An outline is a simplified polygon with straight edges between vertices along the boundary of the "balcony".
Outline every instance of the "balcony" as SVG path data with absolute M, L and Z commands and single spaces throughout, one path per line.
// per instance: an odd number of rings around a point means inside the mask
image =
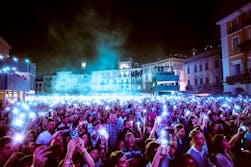
M 244 19 L 243 24 L 245 26 L 250 25 L 251 23 L 251 17 L 248 17 Z
M 248 41 L 245 41 L 239 44 L 239 49 L 240 47 L 241 52 L 249 52 L 251 49 L 251 40 L 246 40 Z
M 166 92 L 175 91 L 179 91 L 179 85 L 158 85 L 154 87 L 153 86 L 153 91 L 156 92 Z
M 230 76 L 226 78 L 226 83 L 230 84 L 243 83 L 251 83 L 251 73 L 247 73 L 245 74 L 241 74 L 233 76 Z
M 240 24 L 236 24 L 238 25 L 233 26 L 228 29 L 228 34 L 230 34 L 237 31 L 242 28 Z
M 174 75 L 174 73 L 172 72 L 160 72 L 155 74 L 157 75 L 154 77 L 154 81 L 179 81 L 179 76 L 178 75 Z

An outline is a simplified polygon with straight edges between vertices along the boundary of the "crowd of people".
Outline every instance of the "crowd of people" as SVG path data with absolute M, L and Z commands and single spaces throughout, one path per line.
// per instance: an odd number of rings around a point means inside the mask
M 0 166 L 9 167 L 52 167 L 56 166 L 63 167 L 101 167 L 105 166 L 120 167 L 163 167 L 213 167 L 251 166 L 251 99 L 247 97 L 204 97 L 180 95 L 181 96 L 167 96 L 157 97 L 153 96 L 137 97 L 115 97 L 111 96 L 89 97 L 40 97 L 24 102 L 17 101 L 9 104 L 1 110 L 0 125 Z

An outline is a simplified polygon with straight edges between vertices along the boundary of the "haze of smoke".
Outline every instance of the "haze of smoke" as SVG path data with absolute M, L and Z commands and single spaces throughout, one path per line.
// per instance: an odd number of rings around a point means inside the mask
M 74 20 L 67 24 L 65 24 L 58 22 L 51 24 L 48 31 L 48 35 L 53 55 L 52 55 L 50 59 L 52 68 L 59 70 L 68 70 L 78 72 L 81 70 L 80 64 L 83 59 L 87 61 L 87 66 L 85 72 L 89 73 L 94 70 L 112 69 L 116 67 L 118 59 L 121 57 L 121 52 L 123 52 L 123 45 L 126 39 L 129 30 L 125 27 L 121 27 L 120 23 L 111 22 L 109 18 L 101 17 L 95 10 L 91 10 L 80 14 L 77 14 Z

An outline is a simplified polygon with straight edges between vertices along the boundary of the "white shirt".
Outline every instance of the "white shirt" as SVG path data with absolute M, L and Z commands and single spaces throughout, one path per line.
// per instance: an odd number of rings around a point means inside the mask
M 37 138 L 36 140 L 36 144 L 48 145 L 49 143 L 50 137 L 53 135 L 49 133 L 48 130 L 44 130 L 46 131 L 41 132 Z

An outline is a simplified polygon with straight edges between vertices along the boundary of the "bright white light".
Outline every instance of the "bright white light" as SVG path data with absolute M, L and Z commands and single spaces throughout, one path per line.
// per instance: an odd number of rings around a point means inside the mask
M 29 118 L 33 119 L 34 117 L 35 119 L 35 115 L 36 116 L 34 112 L 30 112 L 29 114 Z
M 22 113 L 18 116 L 23 119 L 25 118 L 25 114 L 23 113 Z
M 18 60 L 18 58 L 17 57 L 13 57 L 13 61 L 17 62 Z
M 18 127 L 22 127 L 24 123 L 24 121 L 22 119 L 18 118 L 16 120 L 15 119 L 13 123 L 14 125 L 14 126 Z
M 19 111 L 16 107 L 12 110 L 13 114 L 17 114 L 16 115 L 20 112 Z
M 105 131 L 107 130 L 103 128 L 98 131 L 100 135 L 105 137 L 105 139 L 108 139 L 109 137 L 109 135 L 107 131 Z
M 22 103 L 22 105 L 23 109 L 28 110 L 29 110 L 29 108 L 28 104 L 24 103 Z
M 26 63 L 29 63 L 30 61 L 27 57 L 25 60 Z
M 161 139 L 160 142 L 161 142 L 161 146 L 165 147 L 168 146 L 168 140 L 166 139 Z
M 22 143 L 23 142 L 25 137 L 24 137 L 23 133 L 18 133 L 16 134 L 15 134 L 13 138 L 15 143 Z

